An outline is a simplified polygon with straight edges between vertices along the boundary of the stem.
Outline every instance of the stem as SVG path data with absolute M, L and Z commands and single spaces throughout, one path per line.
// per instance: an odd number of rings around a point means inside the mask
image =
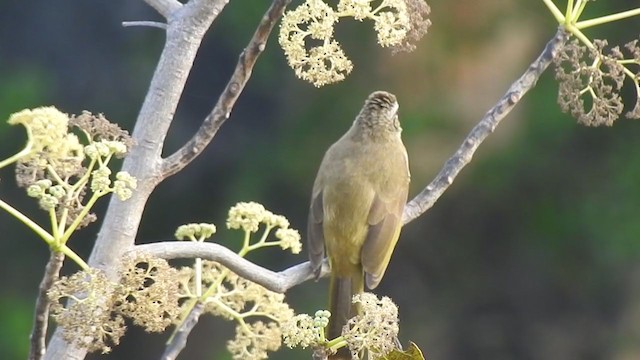
M 568 0 L 568 1 L 565 14 L 565 19 L 570 19 L 573 17 L 571 17 L 574 7 L 574 1 L 572 0 Z M 577 0 L 579 1 L 581 0 Z
M 325 345 L 326 348 L 332 350 L 332 352 L 336 352 L 339 349 L 347 345 L 346 340 L 341 336 L 337 337 L 337 338 L 329 340 Z
M 55 211 L 54 207 L 48 211 L 50 219 L 51 227 L 51 234 L 53 235 L 54 241 L 60 238 L 60 229 L 59 229 Z
M 79 256 L 72 250 L 64 244 L 62 244 L 57 250 L 59 251 L 75 262 L 78 265 L 85 271 L 90 269 L 90 266 Z
M 91 173 L 97 161 L 96 158 L 93 158 L 87 167 L 87 171 L 85 173 L 75 184 L 71 186 L 71 188 L 74 192 L 79 190 L 80 189 L 84 188 L 84 186 L 88 181 L 91 175 Z
M 9 165 L 17 161 L 21 158 L 27 155 L 31 152 L 33 145 L 32 141 L 30 140 L 29 140 L 24 148 L 19 152 L 4 160 L 0 161 L 0 169 Z M 28 131 L 29 135 L 30 133 L 29 129 Z
M 586 6 L 587 2 L 586 0 L 582 1 L 578 0 L 579 1 L 579 5 L 578 5 L 576 10 L 575 8 L 571 18 L 573 23 L 575 24 L 582 14 Z
M 77 228 L 82 221 L 87 215 L 93 206 L 99 198 L 108 192 L 103 191 L 99 191 L 94 193 L 82 210 L 77 216 L 73 222 L 66 230 L 63 235 L 60 239 L 60 244 L 66 244 L 66 243 L 72 234 Z
M 260 244 L 265 243 L 266 240 L 270 232 L 273 228 L 275 226 L 266 226 L 266 227 L 261 238 L 258 243 L 253 246 Z
M 245 231 L 243 242 L 242 250 L 247 249 L 250 245 L 250 238 L 251 234 L 249 231 Z
M 622 60 L 617 60 L 618 63 L 622 65 L 631 65 L 638 64 L 638 62 L 634 59 L 626 59 Z
M 196 296 L 200 297 L 202 294 L 202 259 L 200 258 L 196 258 L 195 260 L 194 269 L 195 277 L 194 275 L 195 288 Z
M 29 356 L 28 360 L 37 360 L 42 359 L 46 351 L 46 343 L 45 343 L 48 324 L 50 304 L 47 293 L 55 281 L 58 279 L 60 270 L 63 264 L 64 256 L 61 252 L 51 251 L 49 259 L 44 272 L 43 277 L 39 286 L 38 295 L 36 301 L 33 328 L 30 337 L 31 344 Z
M 60 218 L 58 222 L 58 234 L 54 233 L 54 237 L 58 238 L 62 235 L 59 232 L 64 233 L 66 229 L 66 223 L 68 215 L 69 210 L 66 207 L 62 209 L 62 212 Z
M 583 21 L 577 22 L 574 26 L 579 29 L 584 29 L 590 27 L 607 23 L 623 19 L 634 16 L 640 15 L 640 8 L 630 10 L 618 13 L 600 17 Z
M 60 177 L 53 166 L 49 164 L 49 165 L 46 166 L 46 168 L 50 176 L 52 176 L 54 180 L 55 180 L 57 184 L 61 185 L 66 185 L 66 182 L 61 178 Z M 66 186 L 65 186 L 65 190 L 66 190 Z
M 39 236 L 48 244 L 51 245 L 54 241 L 54 237 L 36 223 L 16 209 L 7 203 L 0 199 L 0 207 L 13 216 L 19 220 L 32 230 Z
M 593 44 L 589 39 L 589 38 L 582 33 L 578 28 L 572 25 L 565 25 L 565 29 L 570 33 L 575 36 L 584 44 L 591 49 L 595 46 Z

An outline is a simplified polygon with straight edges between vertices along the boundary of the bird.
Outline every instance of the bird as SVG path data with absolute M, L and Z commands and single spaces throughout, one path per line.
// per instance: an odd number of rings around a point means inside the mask
M 326 339 L 333 339 L 340 336 L 348 320 L 359 313 L 358 306 L 351 303 L 353 295 L 363 293 L 365 284 L 368 289 L 375 289 L 383 277 L 398 239 L 402 225 L 402 213 L 407 200 L 410 178 L 408 155 L 401 138 L 402 129 L 398 117 L 399 105 L 395 95 L 385 91 L 375 91 L 368 96 L 348 131 L 326 151 L 319 168 L 312 190 L 307 226 L 308 248 L 310 264 L 318 278 L 326 252 L 330 267 L 329 307 L 331 315 L 326 331 Z M 328 359 L 352 359 L 349 350 L 342 348 Z

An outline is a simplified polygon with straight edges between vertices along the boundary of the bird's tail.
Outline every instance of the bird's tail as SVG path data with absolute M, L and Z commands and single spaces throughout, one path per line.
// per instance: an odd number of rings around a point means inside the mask
M 352 276 L 342 277 L 336 276 L 332 274 L 330 282 L 330 309 L 331 315 L 328 327 L 326 333 L 326 339 L 333 339 L 341 335 L 343 327 L 346 325 L 349 319 L 359 314 L 359 306 L 352 303 L 352 299 L 353 295 L 364 292 L 364 279 L 362 274 L 355 274 Z M 351 355 L 348 348 L 343 348 L 336 354 L 329 357 L 330 360 L 347 359 L 351 360 Z

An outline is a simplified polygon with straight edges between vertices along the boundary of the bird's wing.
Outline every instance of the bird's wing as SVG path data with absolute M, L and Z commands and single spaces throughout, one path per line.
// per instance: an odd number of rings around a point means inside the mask
M 373 289 L 378 285 L 384 274 L 399 236 L 401 225 L 402 212 L 407 198 L 408 190 L 408 186 L 399 188 L 394 192 L 393 196 L 389 196 L 385 199 L 380 196 L 380 194 L 376 194 L 371 206 L 368 218 L 369 229 L 361 253 L 361 259 L 364 271 L 366 275 L 366 283 L 368 288 Z
M 317 278 L 319 276 L 321 267 L 325 252 L 324 245 L 323 219 L 324 215 L 323 208 L 323 191 L 313 191 L 309 212 L 307 232 L 309 258 L 311 265 L 314 270 Z

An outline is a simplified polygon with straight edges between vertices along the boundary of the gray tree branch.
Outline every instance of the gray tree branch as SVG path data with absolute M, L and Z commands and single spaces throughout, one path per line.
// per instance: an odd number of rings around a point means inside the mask
M 314 278 L 314 274 L 308 262 L 301 263 L 279 272 L 269 270 L 241 257 L 234 252 L 223 246 L 215 243 L 209 243 L 174 241 L 164 241 L 149 244 L 137 245 L 124 255 L 128 257 L 143 257 L 148 256 L 166 259 L 189 258 L 200 258 L 217 262 L 223 265 L 243 278 L 259 284 L 270 290 L 281 293 L 301 283 Z M 323 266 L 322 276 L 326 276 L 328 272 L 328 266 Z
M 51 250 L 50 257 L 45 269 L 45 271 L 39 287 L 38 295 L 36 300 L 34 322 L 32 331 L 30 337 L 31 344 L 29 356 L 29 360 L 38 360 L 43 358 L 46 352 L 46 338 L 49 319 L 49 311 L 51 303 L 48 298 L 47 293 L 59 276 L 60 271 L 63 265 L 64 257 L 63 253 Z
M 174 0 L 145 0 L 168 19 L 165 44 L 135 125 L 133 136 L 136 143 L 125 160 L 122 169 L 137 178 L 138 186 L 131 199 L 124 202 L 112 197 L 89 260 L 89 265 L 103 270 L 111 279 L 115 280 L 120 266 L 121 254 L 133 246 L 142 215 L 149 196 L 162 179 L 159 175 L 163 143 L 172 120 L 196 54 L 203 37 L 229 0 L 192 0 L 183 5 Z M 51 339 L 45 358 L 50 359 L 80 360 L 86 356 L 86 350 L 65 341 L 61 328 L 57 328 Z
M 511 111 L 527 92 L 533 88 L 541 75 L 548 67 L 557 53 L 561 50 L 568 39 L 568 35 L 564 28 L 560 27 L 553 38 L 547 43 L 545 48 L 535 61 L 531 64 L 522 76 L 514 82 L 498 102 L 491 108 L 471 131 L 451 158 L 446 161 L 443 167 L 432 182 L 427 186 L 405 206 L 403 214 L 403 224 L 407 224 L 431 208 L 448 187 L 452 184 L 457 175 L 471 160 L 476 150 L 488 136 Z
M 265 48 L 269 35 L 291 0 L 274 0 L 269 8 L 262 18 L 255 32 L 244 51 L 240 54 L 238 62 L 234 71 L 224 90 L 220 96 L 215 106 L 202 123 L 199 129 L 189 141 L 177 151 L 162 162 L 162 176 L 167 177 L 176 173 L 185 167 L 203 151 L 213 138 L 219 129 L 228 118 L 236 101 L 243 90 L 251 75 L 252 70 L 258 58 Z
M 204 311 L 204 305 L 202 302 L 198 302 L 191 311 L 186 318 L 179 326 L 173 337 L 169 342 L 165 350 L 160 358 L 162 360 L 175 360 L 181 352 L 186 347 L 188 336 L 198 322 L 199 318 Z

